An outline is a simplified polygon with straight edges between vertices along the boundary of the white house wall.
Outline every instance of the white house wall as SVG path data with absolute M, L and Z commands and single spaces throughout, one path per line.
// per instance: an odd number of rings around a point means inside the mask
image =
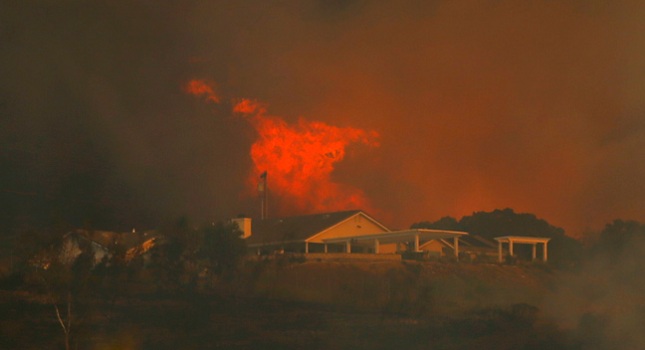
M 60 257 L 63 263 L 69 264 L 73 262 L 82 252 L 82 251 L 77 240 L 79 238 L 71 238 L 67 237 L 63 243 L 60 253 Z M 109 258 L 109 254 L 107 250 L 97 243 L 92 241 L 91 244 L 94 256 L 94 260 L 93 263 L 96 264 L 100 263 L 105 257 Z
M 383 227 L 361 213 L 359 213 L 326 230 L 321 233 L 310 238 L 306 241 L 313 243 L 323 243 L 323 239 L 338 238 L 356 236 L 369 235 L 377 233 L 389 232 Z
M 442 255 L 444 255 L 443 251 L 444 245 L 438 240 L 432 240 L 422 244 L 419 248 L 421 251 L 425 251 L 430 252 L 434 255 L 444 256 Z

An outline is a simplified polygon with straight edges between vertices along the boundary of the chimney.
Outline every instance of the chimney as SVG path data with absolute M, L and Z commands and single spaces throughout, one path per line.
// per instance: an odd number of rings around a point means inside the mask
M 252 235 L 251 226 L 251 218 L 241 217 L 237 217 L 239 218 L 233 218 L 232 221 L 233 222 L 237 224 L 240 231 L 242 231 L 242 238 L 247 238 Z

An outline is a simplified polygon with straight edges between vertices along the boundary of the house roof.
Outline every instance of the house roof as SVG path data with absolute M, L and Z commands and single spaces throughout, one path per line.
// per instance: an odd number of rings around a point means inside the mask
M 462 237 L 460 240 L 460 244 L 467 246 L 482 248 L 497 248 L 497 243 L 485 238 L 478 235 L 474 235 L 470 234 L 472 235 Z
M 79 229 L 69 232 L 83 237 L 104 247 L 111 247 L 114 243 L 118 243 L 122 245 L 127 249 L 140 245 L 143 242 L 151 237 L 156 235 L 156 232 L 152 231 L 140 233 L 141 232 L 118 232 L 94 230 Z
M 160 237 L 156 236 L 148 239 L 140 244 L 132 247 L 126 251 L 125 259 L 127 263 L 132 260 L 136 257 L 144 254 L 157 245 Z
M 387 230 L 388 229 L 376 221 L 360 210 L 352 210 L 348 211 L 343 211 L 290 217 L 273 219 L 255 220 L 252 223 L 252 234 L 247 240 L 247 245 L 251 246 L 258 245 L 281 242 L 294 242 L 303 241 L 328 229 L 358 214 L 364 215 L 375 223 Z
M 88 235 L 86 231 L 82 230 L 77 230 L 75 231 L 71 231 L 63 235 L 63 240 L 67 241 L 68 240 L 75 240 L 77 241 L 82 240 L 93 244 L 93 247 L 99 247 L 103 250 L 108 250 L 108 245 L 94 239 Z

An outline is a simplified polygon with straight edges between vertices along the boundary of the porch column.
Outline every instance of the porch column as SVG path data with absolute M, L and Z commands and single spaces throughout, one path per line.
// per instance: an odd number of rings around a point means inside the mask
M 454 254 L 457 259 L 459 258 L 459 237 L 457 236 L 455 236 L 453 240 L 454 242 Z
M 374 242 L 374 250 L 375 254 L 379 254 L 379 245 L 380 243 L 378 239 L 375 239 Z
M 324 253 L 328 253 L 328 244 L 326 243 L 324 243 Z
M 415 235 L 414 248 L 414 252 L 418 252 L 419 250 L 419 235 L 417 235 L 419 234 Z
M 544 245 L 543 252 L 543 261 L 546 262 L 547 262 L 547 242 L 544 242 L 543 245 Z
M 513 247 L 513 240 L 511 239 L 509 239 L 509 252 L 510 256 L 514 256 Z
M 501 241 L 498 241 L 498 262 L 501 263 L 503 262 L 503 258 L 502 253 L 503 250 L 502 243 Z
M 535 243 L 533 244 L 532 245 L 532 261 L 535 261 L 536 259 L 536 248 L 537 244 Z
M 346 242 L 346 253 L 351 253 L 351 242 L 352 241 L 348 240 Z
M 307 241 L 305 241 L 305 254 L 308 254 L 309 252 L 309 242 Z

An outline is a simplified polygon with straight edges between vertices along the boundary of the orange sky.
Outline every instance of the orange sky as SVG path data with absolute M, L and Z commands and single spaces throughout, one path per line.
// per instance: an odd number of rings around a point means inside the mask
M 406 227 L 413 222 L 508 207 L 535 214 L 575 236 L 587 229 L 599 229 L 614 218 L 645 220 L 645 50 L 645 5 L 639 1 L 412 1 L 404 3 L 362 0 L 225 3 L 205 1 L 170 3 L 153 8 L 112 4 L 88 5 L 51 5 L 31 15 L 29 5 L 13 4 L 0 17 L 8 29 L 0 33 L 11 50 L 2 50 L 2 91 L 6 91 L 0 111 L 11 118 L 3 123 L 3 149 L 46 149 L 47 156 L 35 156 L 22 172 L 42 171 L 51 191 L 62 189 L 69 173 L 78 173 L 77 158 L 65 155 L 85 149 L 60 136 L 69 130 L 82 130 L 96 151 L 111 160 L 110 172 L 101 176 L 102 187 L 88 187 L 99 199 L 114 195 L 104 188 L 125 188 L 139 206 L 149 206 L 154 213 L 182 212 L 197 218 L 258 212 L 255 199 L 248 198 L 248 177 L 255 167 L 249 153 L 259 134 L 250 124 L 234 116 L 230 98 L 251 98 L 264 103 L 289 126 L 301 121 L 378 132 L 379 148 L 347 143 L 343 158 L 329 174 L 330 181 L 362 193 L 376 215 L 391 226 Z M 181 89 L 192 78 L 218 83 L 214 91 L 201 90 L 203 100 L 188 99 Z M 10 186 L 24 189 L 44 182 L 36 178 Z M 61 160 L 40 164 L 42 158 Z

